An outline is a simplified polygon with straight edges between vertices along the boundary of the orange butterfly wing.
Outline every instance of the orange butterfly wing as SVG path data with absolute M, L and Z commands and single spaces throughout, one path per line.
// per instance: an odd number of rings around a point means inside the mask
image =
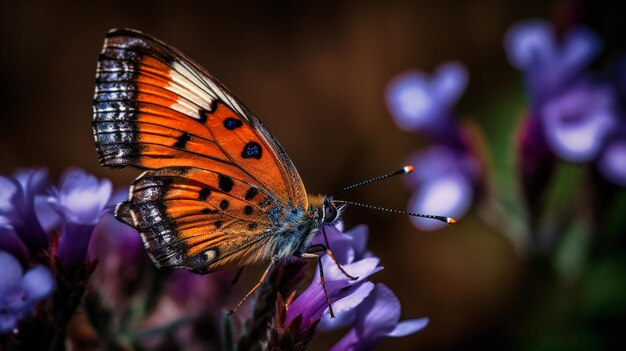
M 130 30 L 112 30 L 107 36 L 97 67 L 93 128 L 97 151 L 102 165 L 114 167 L 134 166 L 148 170 L 135 181 L 128 201 L 118 205 L 116 217 L 138 228 L 150 255 L 158 266 L 181 267 L 204 271 L 211 271 L 253 262 L 267 258 L 275 251 L 273 236 L 280 231 L 280 223 L 288 219 L 303 218 L 308 208 L 308 200 L 304 186 L 292 162 L 265 126 L 254 116 L 220 83 L 196 63 L 173 48 L 145 34 Z

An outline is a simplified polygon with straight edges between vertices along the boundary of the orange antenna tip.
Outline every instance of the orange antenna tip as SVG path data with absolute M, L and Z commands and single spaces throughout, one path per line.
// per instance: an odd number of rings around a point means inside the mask
M 450 218 L 448 217 L 446 221 L 449 224 L 455 224 L 456 222 L 456 220 L 452 218 Z
M 404 166 L 403 169 L 404 173 L 407 174 L 412 173 L 414 171 L 414 167 L 411 165 L 406 165 L 408 166 Z

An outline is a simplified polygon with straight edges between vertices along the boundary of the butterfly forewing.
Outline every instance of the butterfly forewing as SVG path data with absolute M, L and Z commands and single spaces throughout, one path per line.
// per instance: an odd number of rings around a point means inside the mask
M 216 80 L 197 64 L 169 46 L 140 32 L 128 30 L 115 30 L 108 33 L 98 64 L 94 102 L 94 134 L 100 163 L 114 167 L 134 166 L 148 170 L 135 181 L 129 200 L 118 206 L 117 217 L 138 229 L 153 260 L 160 266 L 185 267 L 201 271 L 211 271 L 252 262 L 268 257 L 272 244 L 271 239 L 288 212 L 307 210 L 308 202 L 303 184 L 294 166 L 284 151 L 262 123 L 254 116 Z

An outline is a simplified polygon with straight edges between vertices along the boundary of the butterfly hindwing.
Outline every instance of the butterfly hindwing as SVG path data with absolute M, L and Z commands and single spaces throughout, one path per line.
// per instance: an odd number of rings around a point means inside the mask
M 271 196 L 244 182 L 210 171 L 178 167 L 145 172 L 134 182 L 129 200 L 118 206 L 116 215 L 124 221 L 136 227 L 140 232 L 149 255 L 159 267 L 184 267 L 196 270 L 213 271 L 233 266 L 255 262 L 268 257 L 265 247 L 279 217 Z M 251 244 L 255 245 L 256 251 L 254 255 L 242 255 Z

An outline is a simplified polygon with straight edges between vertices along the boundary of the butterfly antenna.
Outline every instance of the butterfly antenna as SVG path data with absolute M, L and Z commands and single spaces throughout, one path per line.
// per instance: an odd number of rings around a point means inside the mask
M 349 201 L 341 200 L 332 200 L 332 203 L 341 203 L 349 205 L 353 205 L 367 208 L 377 210 L 394 213 L 412 216 L 439 220 L 448 224 L 455 224 L 456 220 L 450 217 L 433 215 L 420 214 L 407 211 L 386 208 L 375 206 L 359 203 Z
M 386 179 L 397 175 L 406 174 L 413 172 L 414 166 L 408 165 L 397 170 L 381 176 L 354 184 L 345 187 L 333 193 L 331 196 L 333 196 L 339 193 L 359 187 L 368 184 L 378 181 Z

